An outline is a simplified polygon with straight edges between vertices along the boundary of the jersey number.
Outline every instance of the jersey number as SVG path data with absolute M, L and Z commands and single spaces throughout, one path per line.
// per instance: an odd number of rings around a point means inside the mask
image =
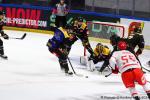
M 129 61 L 131 61 L 135 62 L 136 60 L 136 58 L 132 55 L 125 55 L 121 57 L 121 58 L 123 62 L 123 64 L 129 63 Z

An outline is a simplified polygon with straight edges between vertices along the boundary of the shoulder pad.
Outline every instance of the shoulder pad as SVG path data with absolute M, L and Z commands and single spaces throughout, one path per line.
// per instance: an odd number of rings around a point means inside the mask
M 81 26 L 82 29 L 85 29 L 87 27 L 86 23 L 83 22 Z

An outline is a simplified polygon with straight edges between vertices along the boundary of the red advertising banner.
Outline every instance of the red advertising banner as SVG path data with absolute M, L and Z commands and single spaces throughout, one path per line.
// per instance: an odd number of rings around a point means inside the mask
M 0 10 L 3 10 L 5 13 L 5 20 L 4 20 L 6 24 L 6 26 L 24 27 L 27 28 L 42 29 L 48 29 L 48 26 L 49 28 L 48 22 L 50 18 L 50 11 L 46 10 L 35 9 L 29 8 L 22 8 L 6 7 L 0 7 Z

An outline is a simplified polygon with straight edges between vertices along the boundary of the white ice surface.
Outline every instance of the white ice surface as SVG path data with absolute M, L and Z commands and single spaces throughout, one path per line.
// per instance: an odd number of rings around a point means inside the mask
M 0 100 L 117 100 L 115 99 L 102 99 L 102 96 L 108 96 L 112 97 L 123 96 L 130 96 L 130 94 L 123 84 L 121 80 L 120 75 L 112 75 L 106 79 L 103 75 L 101 75 L 97 72 L 90 72 L 80 68 L 85 66 L 79 64 L 79 59 L 83 54 L 83 49 L 82 45 L 80 41 L 76 42 L 73 46 L 71 52 L 69 56 L 71 60 L 72 64 L 75 69 L 77 73 L 90 76 L 88 78 L 75 76 L 71 77 L 66 76 L 60 72 L 60 68 L 56 57 L 49 52 L 46 46 L 46 44 L 51 35 L 38 34 L 32 33 L 27 32 L 27 37 L 23 40 L 18 40 L 12 39 L 8 40 L 4 40 L 4 45 L 5 53 L 8 57 L 8 60 L 4 60 L 0 58 Z M 143 54 L 140 58 L 143 64 L 150 59 L 150 51 L 145 50 Z M 26 32 L 13 31 L 4 31 L 11 37 L 19 37 Z M 141 96 L 145 96 L 145 94 L 141 87 L 137 85 L 137 90 Z M 96 46 L 96 42 L 91 42 L 92 47 Z M 150 79 L 149 73 L 146 76 L 149 81 Z M 119 99 L 122 100 L 131 100 L 129 99 Z

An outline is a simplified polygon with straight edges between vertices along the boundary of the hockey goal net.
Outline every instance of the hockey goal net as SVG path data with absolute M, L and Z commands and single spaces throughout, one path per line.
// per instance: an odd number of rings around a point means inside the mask
M 92 37 L 101 38 L 105 39 L 109 39 L 112 34 L 116 34 L 121 37 L 125 37 L 125 26 L 117 23 L 102 22 L 96 21 L 91 21 L 93 22 L 90 21 L 88 22 L 87 23 L 89 31 L 89 35 Z
M 90 22 L 92 21 L 88 21 L 87 24 L 89 32 L 89 36 L 92 37 L 98 38 L 101 39 L 109 39 L 111 35 L 112 36 L 114 34 L 116 34 L 121 37 L 127 37 L 125 33 L 126 33 L 125 30 L 127 30 L 125 25 L 123 25 L 116 23 L 103 22 L 95 21 Z M 84 56 L 88 55 L 86 54 L 86 50 L 84 47 Z

